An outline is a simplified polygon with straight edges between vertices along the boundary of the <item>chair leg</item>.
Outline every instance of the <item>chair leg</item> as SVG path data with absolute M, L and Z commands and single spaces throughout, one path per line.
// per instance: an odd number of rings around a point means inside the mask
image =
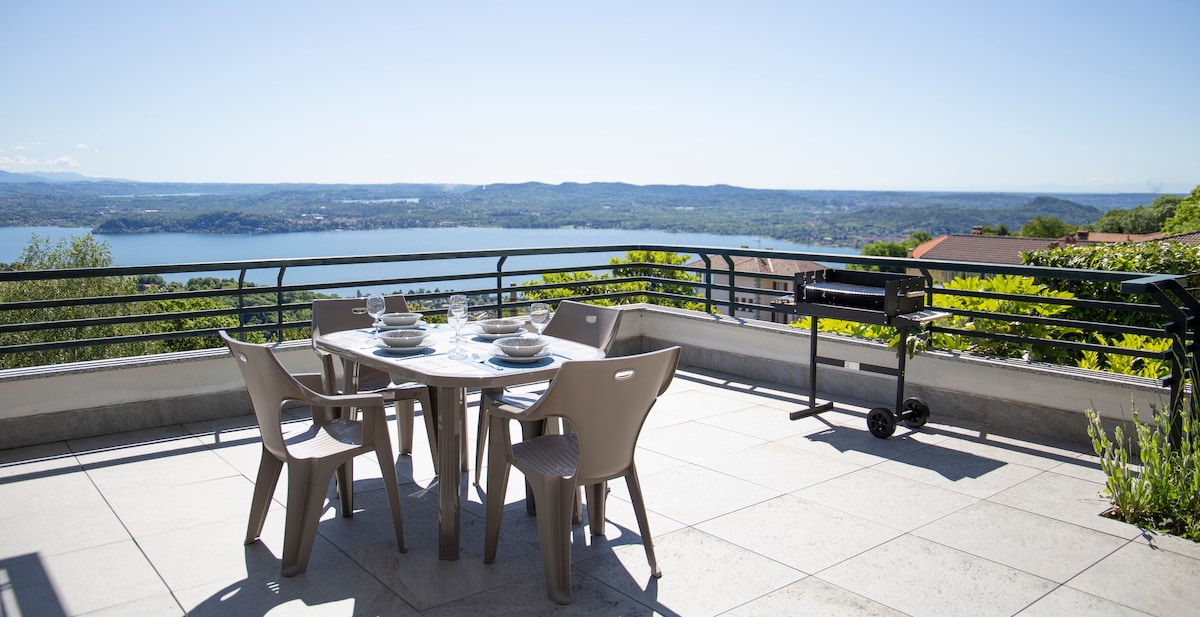
M 479 487 L 481 470 L 483 466 L 484 453 L 488 432 L 487 409 L 492 398 L 486 390 L 481 393 L 477 421 L 477 429 L 475 453 L 475 477 L 474 484 Z
M 425 423 L 430 450 L 435 472 L 436 472 L 438 464 L 438 446 L 436 418 L 436 413 L 437 405 L 435 388 L 426 388 L 426 392 L 424 396 L 421 400 L 423 416 Z
M 396 540 L 401 553 L 407 552 L 404 539 L 401 503 L 400 504 L 398 481 L 391 446 L 386 426 L 375 428 L 375 440 L 374 449 L 379 465 L 393 518 Z
M 321 465 L 310 461 L 294 460 L 288 464 L 288 502 L 287 506 L 281 572 L 283 576 L 292 576 L 303 573 L 306 569 L 315 540 L 321 507 L 325 498 L 324 489 L 328 484 L 333 469 L 324 470 Z
M 399 455 L 411 454 L 412 449 L 415 412 L 413 400 L 409 399 L 407 400 L 396 400 L 394 406 L 397 426 Z
M 342 517 L 349 518 L 353 516 L 354 503 L 353 484 L 353 458 L 347 460 L 337 468 L 335 473 L 336 485 Z M 322 493 L 328 488 L 324 487 L 320 489 Z
M 459 412 L 461 420 L 459 424 L 461 428 L 460 441 L 460 468 L 461 472 L 469 472 L 468 437 L 466 432 L 468 405 L 465 391 Z
M 605 517 L 607 489 L 607 482 L 601 482 L 589 485 L 585 489 L 590 528 L 591 535 L 603 536 L 605 532 Z
M 265 449 L 267 448 L 262 448 L 260 464 L 253 493 L 245 544 L 250 544 L 254 542 L 260 537 L 275 489 L 284 463 Z
M 573 478 L 549 477 L 528 478 L 538 505 L 537 523 L 548 596 L 553 601 L 559 604 L 569 604 L 571 599 L 571 523 L 573 506 L 577 492 Z
M 493 441 L 488 451 L 487 497 L 485 501 L 485 542 L 484 563 L 494 563 L 504 507 L 504 497 L 506 493 L 510 469 L 507 442 L 496 441 L 500 439 L 510 439 L 507 428 L 508 420 L 498 417 L 488 417 Z
M 662 572 L 657 563 L 649 528 L 647 515 L 639 480 L 635 469 L 631 468 L 625 476 L 630 495 L 635 511 L 644 548 L 651 571 L 653 577 L 658 578 L 662 576 Z

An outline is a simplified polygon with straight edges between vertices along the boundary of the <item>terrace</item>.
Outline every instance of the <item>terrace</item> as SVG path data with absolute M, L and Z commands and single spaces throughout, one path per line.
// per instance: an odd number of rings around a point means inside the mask
M 6 615 L 231 614 L 634 614 L 691 615 L 824 614 L 931 615 L 1187 614 L 1199 602 L 1200 549 L 1193 543 L 1104 518 L 1104 478 L 1085 440 L 1082 410 L 1093 406 L 1115 422 L 1170 397 L 1171 383 L 934 350 L 909 364 L 908 390 L 930 402 L 931 422 L 881 441 L 865 430 L 867 410 L 891 399 L 889 380 L 849 369 L 822 368 L 819 395 L 837 403 L 831 412 L 792 422 L 787 413 L 806 405 L 808 331 L 733 316 L 740 307 L 720 299 L 752 296 L 729 271 L 724 289 L 706 272 L 701 296 L 728 316 L 639 304 L 627 306 L 617 346 L 624 354 L 676 343 L 685 347 L 682 369 L 647 421 L 637 455 L 663 578 L 650 578 L 623 484 L 612 486 L 606 537 L 590 537 L 581 526 L 574 534 L 574 603 L 562 608 L 546 600 L 533 518 L 524 515 L 521 491 L 511 492 L 497 562 L 482 564 L 482 490 L 468 485 L 460 560 L 439 562 L 436 550 L 437 484 L 421 431 L 412 456 L 397 456 L 409 552 L 396 554 L 380 481 L 368 463 L 355 466 L 359 512 L 351 520 L 337 517 L 336 493 L 330 493 L 309 571 L 292 579 L 279 576 L 283 498 L 269 516 L 262 543 L 241 545 L 259 450 L 257 432 L 234 365 L 222 349 L 2 371 L 0 389 L 5 405 L 0 456 L 0 603 Z M 883 364 L 894 354 L 879 344 L 822 335 L 822 353 Z M 507 283 L 536 273 L 464 272 L 456 280 L 466 287 L 486 278 L 499 308 L 522 306 Z M 279 343 L 278 351 L 289 368 L 311 370 L 316 359 L 303 340 Z M 687 247 L 636 247 L 706 255 L 756 253 Z M 226 266 L 190 264 L 152 269 L 210 273 Z M 336 289 L 366 283 L 335 278 L 309 289 Z M 246 329 L 303 328 L 284 322 L 281 299 L 276 323 Z M 369 282 L 400 290 L 415 283 L 411 278 Z M 1104 273 L 1105 280 L 1137 280 L 1135 273 Z M 50 329 L 50 325 L 5 323 L 1 328 Z M 796 259 L 835 262 L 834 256 L 796 255 Z M 292 409 L 292 422 L 303 423 L 307 409 Z

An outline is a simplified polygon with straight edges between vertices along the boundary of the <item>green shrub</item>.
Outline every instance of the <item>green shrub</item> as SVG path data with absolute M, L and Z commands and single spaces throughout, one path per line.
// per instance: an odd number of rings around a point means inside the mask
M 1179 443 L 1173 444 L 1171 438 L 1171 415 L 1169 411 L 1153 408 L 1153 424 L 1141 423 L 1135 411 L 1136 446 L 1127 440 L 1120 426 L 1116 428 L 1111 439 L 1105 431 L 1095 410 L 1087 410 L 1089 436 L 1107 479 L 1106 492 L 1113 506 L 1111 515 L 1118 520 L 1200 542 L 1200 428 L 1195 420 L 1200 408 L 1191 397 L 1191 402 L 1179 415 Z

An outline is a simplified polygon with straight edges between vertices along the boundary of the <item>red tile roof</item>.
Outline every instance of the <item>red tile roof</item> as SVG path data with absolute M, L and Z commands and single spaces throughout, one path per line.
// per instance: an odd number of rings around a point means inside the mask
M 1060 247 L 1066 243 L 1060 238 L 1033 238 L 1013 236 L 1002 236 L 953 234 L 940 236 L 919 245 L 912 252 L 912 258 L 923 259 L 1018 265 L 1022 263 L 1020 253 Z

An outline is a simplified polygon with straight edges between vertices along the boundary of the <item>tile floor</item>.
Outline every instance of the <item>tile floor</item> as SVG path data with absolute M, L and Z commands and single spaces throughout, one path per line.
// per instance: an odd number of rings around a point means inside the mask
M 863 408 L 839 401 L 837 410 L 793 423 L 786 416 L 805 396 L 780 387 L 683 369 L 649 417 L 640 442 L 638 461 L 663 578 L 651 579 L 624 484 L 612 483 L 606 537 L 591 537 L 582 526 L 574 532 L 574 604 L 559 607 L 546 599 L 534 519 L 525 514 L 519 473 L 514 471 L 497 562 L 483 565 L 482 490 L 467 484 L 461 559 L 450 563 L 436 559 L 436 486 L 420 421 L 413 456 L 398 456 L 408 553 L 397 553 L 377 466 L 361 459 L 356 466 L 356 516 L 339 518 L 335 499 L 328 502 L 307 574 L 291 578 L 279 577 L 284 495 L 281 487 L 260 543 L 242 544 L 259 447 L 251 417 L 120 434 L 0 452 L 0 615 L 592 615 L 1175 615 L 1194 614 L 1200 601 L 1200 545 L 1103 518 L 1102 477 L 1092 457 L 1081 450 L 990 436 L 979 428 L 940 424 L 935 409 L 930 424 L 916 433 L 903 428 L 885 442 L 866 433 Z

